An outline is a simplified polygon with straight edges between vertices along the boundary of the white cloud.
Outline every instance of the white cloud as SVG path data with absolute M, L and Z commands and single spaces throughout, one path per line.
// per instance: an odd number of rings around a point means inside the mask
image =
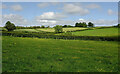
M 37 16 L 35 17 L 35 21 L 39 24 L 48 25 L 53 25 L 57 23 L 59 19 L 60 21 L 61 19 L 66 17 L 64 14 L 52 12 L 46 12 L 42 14 L 43 15 Z
M 84 8 L 81 6 L 73 4 L 65 4 L 63 8 L 64 12 L 70 14 L 79 14 L 82 15 L 80 16 L 85 15 L 89 13 L 89 10 L 85 8 Z
M 21 11 L 23 9 L 21 5 L 12 5 L 10 8 L 15 11 Z
M 42 15 L 38 16 L 38 18 L 43 19 L 49 19 L 47 20 L 51 19 L 50 20 L 63 18 L 65 17 L 65 15 L 60 13 L 48 12 L 43 13 Z
M 100 5 L 96 4 L 88 4 L 90 5 L 86 5 L 86 8 L 92 9 L 101 8 Z
M 2 15 L 2 25 L 4 26 L 7 21 L 10 21 L 16 25 L 25 25 L 23 26 L 28 25 L 29 25 L 28 20 L 24 19 L 22 16 L 15 14 L 5 14 L 7 15 Z

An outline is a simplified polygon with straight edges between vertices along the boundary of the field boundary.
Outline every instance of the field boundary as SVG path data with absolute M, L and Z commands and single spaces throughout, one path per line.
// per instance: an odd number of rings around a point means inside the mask
M 32 37 L 43 38 L 47 39 L 45 38 L 59 39 L 63 39 L 76 40 L 91 40 L 104 41 L 119 41 L 119 37 L 117 36 L 113 37 L 109 37 L 105 36 L 107 37 L 99 36 L 80 36 L 66 35 L 55 35 L 52 33 L 48 34 L 50 33 L 43 34 L 45 33 L 24 33 L 20 32 L 22 33 L 16 32 L 11 32 L 3 31 L 2 34 L 4 36 L 8 36 L 21 37 Z

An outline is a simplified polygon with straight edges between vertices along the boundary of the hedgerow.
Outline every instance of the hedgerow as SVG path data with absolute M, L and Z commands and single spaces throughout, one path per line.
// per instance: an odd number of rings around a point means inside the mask
M 2 34 L 4 36 L 8 36 L 21 37 L 32 37 L 45 38 L 59 39 L 65 39 L 78 40 L 95 40 L 108 41 L 118 41 L 119 40 L 118 37 L 109 37 L 95 36 L 80 36 L 66 35 L 54 35 L 54 33 L 31 33 L 17 32 L 11 32 L 3 31 Z

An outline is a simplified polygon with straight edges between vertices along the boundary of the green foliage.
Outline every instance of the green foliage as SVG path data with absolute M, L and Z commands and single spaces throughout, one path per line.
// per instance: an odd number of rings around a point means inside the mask
M 45 27 L 48 28 L 50 28 L 50 26 Z
M 59 39 L 69 39 L 74 40 L 72 39 L 81 40 L 94 40 L 107 41 L 118 41 L 118 36 L 113 37 L 109 37 L 105 36 L 107 37 L 101 36 L 77 36 L 73 34 L 75 33 L 68 33 L 64 35 L 54 35 L 54 33 L 43 33 L 45 32 L 41 33 L 37 33 L 27 32 L 9 32 L 3 31 L 2 34 L 4 36 L 9 36 L 22 37 L 33 37 L 42 38 L 46 38 Z
M 88 27 L 94 27 L 94 24 L 91 22 L 89 22 L 88 25 Z
M 67 27 L 67 25 L 62 26 L 65 27 Z
M 5 25 L 5 27 L 8 31 L 12 31 L 16 29 L 15 25 L 9 21 L 7 21 Z
M 68 25 L 64 25 L 63 28 L 69 27 L 73 27 L 74 26 Z
M 99 41 L 73 40 L 62 40 L 48 39 L 30 38 L 13 37 L 3 36 L 2 39 L 2 62 L 2 70 L 3 74 L 5 72 L 117 72 L 118 70 L 118 42 L 108 41 Z
M 63 32 L 62 26 L 61 25 L 57 25 L 53 28 L 55 29 L 55 33 L 59 33 Z
M 116 26 L 120 28 L 120 24 L 119 24 Z
M 76 22 L 75 27 L 87 27 L 87 26 L 86 22 L 81 22 L 83 23 L 79 22 L 81 23 L 77 23 Z
M 45 28 L 46 27 L 42 25 L 41 28 Z

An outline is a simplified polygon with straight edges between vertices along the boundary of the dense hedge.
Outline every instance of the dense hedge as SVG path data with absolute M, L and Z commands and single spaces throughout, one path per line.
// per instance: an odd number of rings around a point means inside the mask
M 55 35 L 52 33 L 30 33 L 16 32 L 11 32 L 3 31 L 2 34 L 4 36 L 8 36 L 21 37 L 32 37 L 45 38 L 59 39 L 70 39 L 74 40 L 72 39 L 76 40 L 78 39 L 81 40 L 95 40 L 108 41 L 118 41 L 118 37 L 107 37 L 93 36 L 79 36 L 65 35 Z

